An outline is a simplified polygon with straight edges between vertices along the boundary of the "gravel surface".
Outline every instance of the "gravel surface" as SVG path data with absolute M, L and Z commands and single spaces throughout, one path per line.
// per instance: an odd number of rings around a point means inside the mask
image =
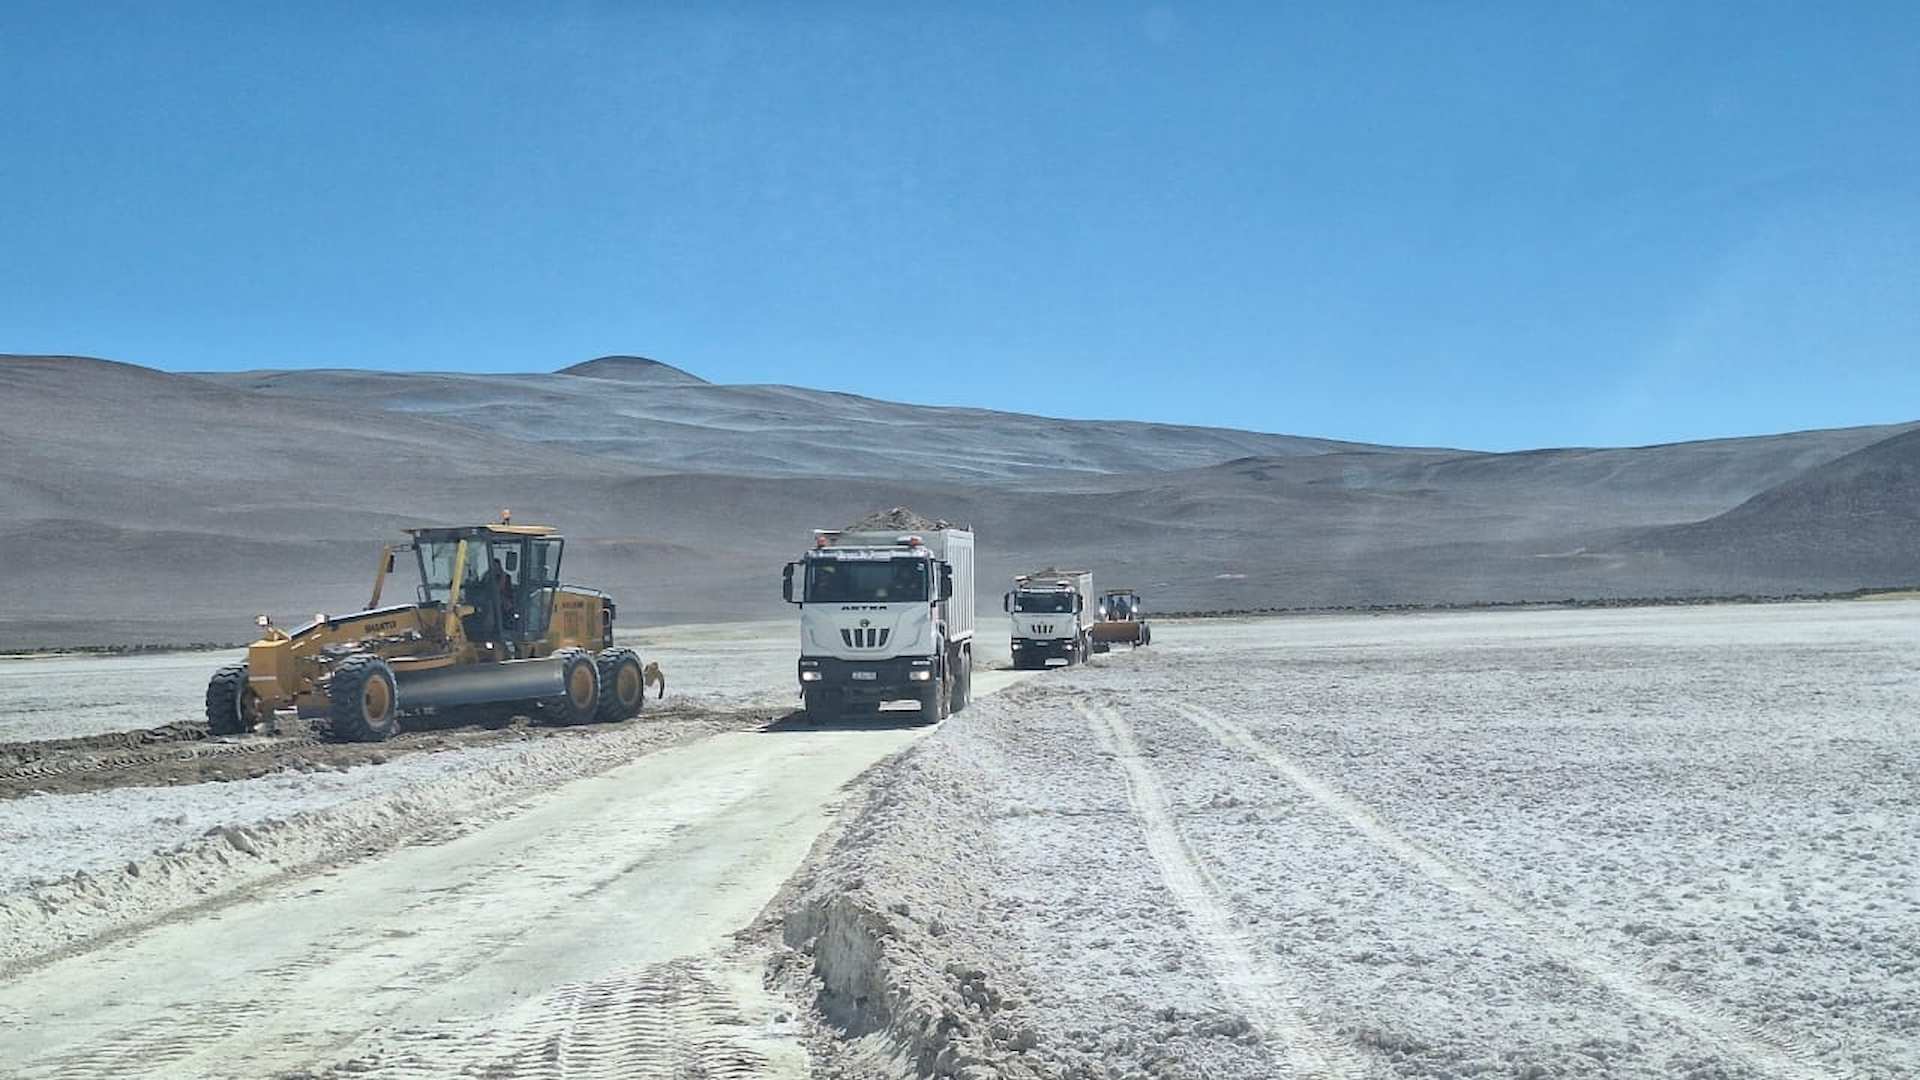
M 0 925 L 37 940 L 91 934 L 100 920 L 73 920 L 71 899 L 82 898 L 108 922 L 124 921 L 248 881 L 279 866 L 331 855 L 370 821 L 383 837 L 434 826 L 438 817 L 466 805 L 534 791 L 674 742 L 772 719 L 793 700 L 791 627 L 784 623 L 683 627 L 621 636 L 667 672 L 670 709 L 653 700 L 639 719 L 618 725 L 565 729 L 455 729 L 401 738 L 381 746 L 319 744 L 258 736 L 65 751 L 34 759 L 32 739 L 77 739 L 163 723 L 190 726 L 198 719 L 207 675 L 236 654 L 186 653 L 117 658 L 41 658 L 0 662 L 0 729 L 15 748 L 23 797 L 0 800 Z M 282 854 L 233 853 L 234 830 L 246 830 L 245 847 Z M 52 925 L 36 921 L 55 907 L 63 911 Z M 0 962 L 20 950 L 0 947 Z M 58 793 L 32 794 L 41 783 Z
M 1260 1078 L 1282 1075 L 1453 1077 L 1907 1077 L 1920 1071 L 1920 711 L 1920 604 L 1884 603 L 1163 623 L 1152 648 L 1037 679 L 977 705 L 875 777 L 872 804 L 810 872 L 787 927 L 816 998 L 828 1075 L 885 1075 L 901 1059 L 949 1075 Z
M 410 756 L 339 772 L 282 772 L 260 779 L 166 787 L 127 787 L 77 794 L 30 797 L 0 802 L 0 895 L 83 871 L 98 872 L 196 841 L 217 828 L 327 809 L 357 799 L 375 797 L 471 769 L 508 765 L 539 745 L 534 739 L 498 745 Z

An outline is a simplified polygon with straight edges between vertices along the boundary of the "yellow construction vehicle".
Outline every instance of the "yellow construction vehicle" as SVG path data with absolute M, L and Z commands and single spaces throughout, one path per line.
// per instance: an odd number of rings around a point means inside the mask
M 565 541 L 552 527 L 513 524 L 505 511 L 496 524 L 408 529 L 409 541 L 383 548 L 367 609 L 348 615 L 316 615 L 311 623 L 283 632 L 264 614 L 255 619 L 264 635 L 249 647 L 246 661 L 220 669 L 207 686 L 206 713 L 211 734 L 243 733 L 286 709 L 324 721 L 333 738 L 377 742 L 393 736 L 410 716 L 496 713 L 505 708 L 522 708 L 559 723 L 623 720 L 641 711 L 648 682 L 665 683 L 633 650 L 613 646 L 614 601 L 601 591 L 560 584 L 559 571 Z M 414 602 L 382 607 L 380 598 L 402 552 L 413 554 L 420 578 Z
M 1091 629 L 1094 651 L 1098 653 L 1109 652 L 1114 644 L 1126 643 L 1137 647 L 1151 644 L 1151 629 L 1145 618 L 1142 601 L 1137 593 L 1128 589 L 1104 591 L 1099 604 L 1099 619 Z

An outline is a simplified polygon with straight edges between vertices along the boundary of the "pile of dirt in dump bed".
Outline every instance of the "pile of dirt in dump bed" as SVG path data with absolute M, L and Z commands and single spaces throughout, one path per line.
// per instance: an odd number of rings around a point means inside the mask
M 928 519 L 910 508 L 902 506 L 870 513 L 843 528 L 846 532 L 895 530 L 930 531 L 959 527 L 943 519 L 939 520 Z

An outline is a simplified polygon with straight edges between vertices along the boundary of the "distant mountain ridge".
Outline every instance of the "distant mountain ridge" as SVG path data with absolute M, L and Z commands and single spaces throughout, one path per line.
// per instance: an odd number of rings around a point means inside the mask
M 1090 566 L 1099 580 L 1143 588 L 1159 610 L 1493 602 L 1807 592 L 1920 583 L 1920 424 L 1849 428 L 1648 447 L 1491 453 L 1382 446 L 1286 435 L 1127 421 L 1087 421 L 891 402 L 798 387 L 717 385 L 644 357 L 604 357 L 552 373 L 496 375 L 307 370 L 186 375 L 79 357 L 0 357 L 0 524 L 22 539 L 0 579 L 0 647 L 244 639 L 256 611 L 294 618 L 363 604 L 378 547 L 408 525 L 480 521 L 510 506 L 517 521 L 551 521 L 567 533 L 566 578 L 613 591 L 629 625 L 783 615 L 777 569 L 818 529 L 896 505 L 976 527 L 983 597 L 1014 575 L 1048 565 Z

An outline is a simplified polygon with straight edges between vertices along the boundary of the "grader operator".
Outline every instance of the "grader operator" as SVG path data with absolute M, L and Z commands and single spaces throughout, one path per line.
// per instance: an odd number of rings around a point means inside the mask
M 406 716 L 495 713 L 512 706 L 566 724 L 625 719 L 641 712 L 648 683 L 662 682 L 657 666 L 643 666 L 634 650 L 613 646 L 614 602 L 605 592 L 562 584 L 558 575 L 565 541 L 552 527 L 514 524 L 507 512 L 497 524 L 409 529 L 410 541 L 383 549 L 367 609 L 350 615 L 318 615 L 306 625 L 284 632 L 263 615 L 255 620 L 265 634 L 249 647 L 246 662 L 219 669 L 208 684 L 206 711 L 211 734 L 243 733 L 283 709 L 324 720 L 334 739 L 379 742 L 398 732 Z M 381 597 L 400 553 L 413 553 L 420 578 L 413 602 L 381 607 Z

